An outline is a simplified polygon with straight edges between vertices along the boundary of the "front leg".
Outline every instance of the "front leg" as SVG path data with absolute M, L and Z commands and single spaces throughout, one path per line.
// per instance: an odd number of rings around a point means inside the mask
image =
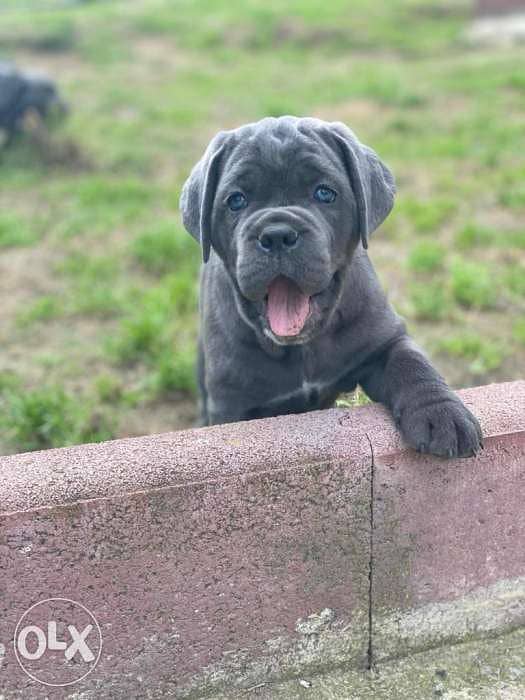
M 446 457 L 469 457 L 474 455 L 482 445 L 482 433 L 478 421 L 449 387 L 414 342 L 407 336 L 403 336 L 387 348 L 364 373 L 359 382 L 369 397 L 384 404 L 391 410 L 397 425 L 408 444 L 420 452 Z

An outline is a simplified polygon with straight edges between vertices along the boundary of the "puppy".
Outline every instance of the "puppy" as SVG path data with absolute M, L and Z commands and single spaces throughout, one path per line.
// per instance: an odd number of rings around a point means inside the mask
M 16 133 L 24 129 L 24 120 L 27 115 L 32 114 L 43 122 L 48 116 L 53 115 L 58 117 L 66 115 L 68 110 L 67 104 L 60 98 L 55 84 L 49 79 L 42 75 L 19 71 L 13 64 L 0 61 L 0 131 L 5 132 L 7 144 L 11 141 Z
M 183 187 L 180 203 L 185 229 L 201 243 L 203 255 L 200 304 L 201 321 L 198 367 L 202 424 L 208 425 L 330 407 L 340 392 L 351 392 L 359 384 L 371 398 L 388 406 L 406 442 L 418 451 L 446 457 L 475 455 L 483 440 L 478 422 L 407 334 L 404 323 L 387 302 L 367 254 L 368 238 L 393 209 L 395 183 L 389 168 L 343 124 L 290 116 L 265 119 L 215 136 Z

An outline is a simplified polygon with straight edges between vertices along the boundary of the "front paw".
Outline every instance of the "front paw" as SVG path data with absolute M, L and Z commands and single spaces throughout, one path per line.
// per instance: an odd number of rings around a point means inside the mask
M 483 447 L 481 429 L 477 420 L 458 398 L 453 395 L 443 397 L 426 406 L 412 409 L 408 408 L 403 412 L 399 427 L 407 443 L 420 452 L 443 457 L 470 457 L 475 455 L 479 449 Z

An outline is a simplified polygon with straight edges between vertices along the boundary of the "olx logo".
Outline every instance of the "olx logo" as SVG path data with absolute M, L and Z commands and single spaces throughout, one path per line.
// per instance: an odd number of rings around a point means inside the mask
M 99 625 L 93 614 L 82 604 L 67 598 L 49 598 L 33 605 L 21 616 L 16 628 L 14 638 L 14 648 L 19 665 L 29 677 L 43 684 L 51 686 L 64 686 L 73 684 L 86 677 L 95 667 L 99 660 L 102 648 L 102 637 Z

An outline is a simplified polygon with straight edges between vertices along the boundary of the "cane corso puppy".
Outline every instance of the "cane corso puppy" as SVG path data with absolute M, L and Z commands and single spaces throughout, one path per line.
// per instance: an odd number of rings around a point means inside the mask
M 11 141 L 15 134 L 23 128 L 24 117 L 31 111 L 35 112 L 43 121 L 50 115 L 63 116 L 67 113 L 67 105 L 60 97 L 54 82 L 42 75 L 19 71 L 14 65 L 0 61 L 0 129 L 6 133 L 7 142 Z
M 199 368 L 202 424 L 215 424 L 330 407 L 340 392 L 351 392 L 359 384 L 372 399 L 388 406 L 407 443 L 421 452 L 450 457 L 474 455 L 482 443 L 480 425 L 407 334 L 404 323 L 387 302 L 367 254 L 369 237 L 388 215 L 393 206 L 395 186 L 391 172 L 373 150 L 361 143 L 345 124 L 288 116 L 267 119 L 216 135 L 184 185 L 180 203 L 185 228 L 201 243 L 204 263 L 201 274 Z

